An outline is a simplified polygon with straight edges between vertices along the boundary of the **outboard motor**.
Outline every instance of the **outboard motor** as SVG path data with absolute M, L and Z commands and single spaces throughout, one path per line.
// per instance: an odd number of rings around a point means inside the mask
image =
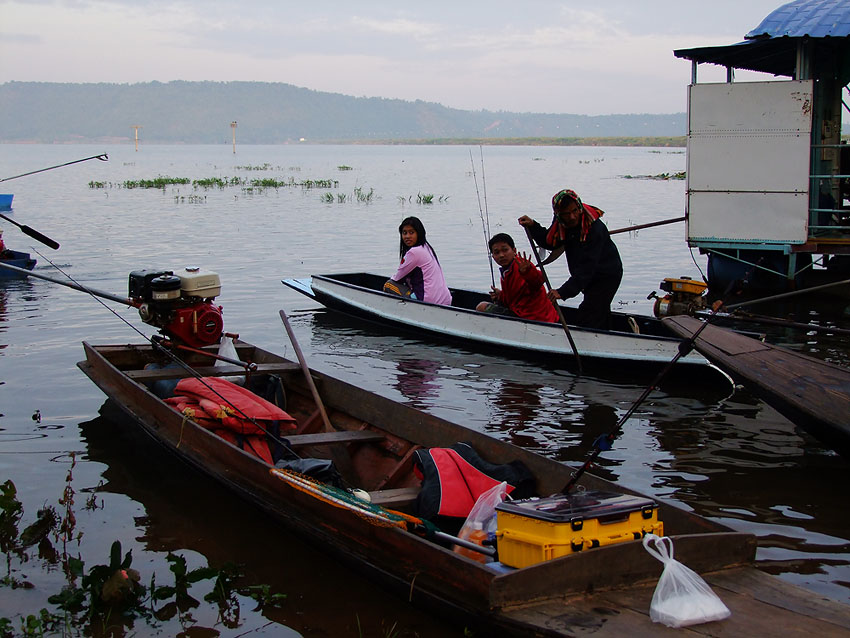
M 143 322 L 157 327 L 168 337 L 192 347 L 201 347 L 219 342 L 223 329 L 222 307 L 213 304 L 213 300 L 220 294 L 221 288 L 219 274 L 196 267 L 187 267 L 181 271 L 161 270 L 138 270 L 130 273 L 128 295 L 139 308 L 139 313 Z
M 691 279 L 686 277 L 666 278 L 659 284 L 661 290 L 668 293 L 664 297 L 660 297 L 653 291 L 646 299 L 656 299 L 653 309 L 654 315 L 658 318 L 677 315 L 694 315 L 696 311 L 705 309 L 707 305 L 706 296 L 707 284 L 701 281 Z

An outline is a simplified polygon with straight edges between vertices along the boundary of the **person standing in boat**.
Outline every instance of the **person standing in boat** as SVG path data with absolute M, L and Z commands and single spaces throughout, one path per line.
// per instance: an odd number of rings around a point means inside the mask
M 497 233 L 488 242 L 492 257 L 499 267 L 501 275 L 501 290 L 493 287 L 490 294 L 493 303 L 483 301 L 476 307 L 478 311 L 548 322 L 559 322 L 559 316 L 546 294 L 543 275 L 524 253 L 517 253 L 513 238 L 506 233 Z
M 568 299 L 583 293 L 583 300 L 578 309 L 577 324 L 589 328 L 610 329 L 610 306 L 622 280 L 623 268 L 617 247 L 611 239 L 606 226 L 600 219 L 604 211 L 583 203 L 575 191 L 564 189 L 555 194 L 552 199 L 554 218 L 548 230 L 525 214 L 518 219 L 520 225 L 529 230 L 532 237 L 540 246 L 550 250 L 564 249 L 571 277 L 561 286 L 548 292 L 550 300 Z
M 400 242 L 400 264 L 396 273 L 383 289 L 388 292 L 398 292 L 398 283 L 404 283 L 418 300 L 442 305 L 450 305 L 452 300 L 451 294 L 448 288 L 440 265 L 433 247 L 428 243 L 424 226 L 419 218 L 411 216 L 404 219 L 399 226 Z

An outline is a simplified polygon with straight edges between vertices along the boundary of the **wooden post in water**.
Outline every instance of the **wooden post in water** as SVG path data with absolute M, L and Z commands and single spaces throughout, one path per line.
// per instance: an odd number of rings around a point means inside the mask
M 137 153 L 139 145 L 138 130 L 143 127 L 139 125 L 133 125 L 132 128 L 134 129 L 135 135 L 135 150 Z
M 235 132 L 237 127 L 237 123 L 236 121 L 232 121 L 230 125 L 232 130 L 232 138 L 233 150 L 233 154 L 236 154 L 235 136 Z

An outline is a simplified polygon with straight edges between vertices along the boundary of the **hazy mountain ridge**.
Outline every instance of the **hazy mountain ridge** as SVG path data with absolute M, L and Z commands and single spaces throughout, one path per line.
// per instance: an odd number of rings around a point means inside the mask
M 448 108 L 436 103 L 383 98 L 356 97 L 312 90 L 282 83 L 173 81 L 130 84 L 92 83 L 88 84 L 13 82 L 0 85 L 0 142 L 101 142 L 133 139 L 133 125 L 141 126 L 139 136 L 143 141 L 165 143 L 230 143 L 232 133 L 230 123 L 237 120 L 236 140 L 242 144 L 279 144 L 304 139 L 311 142 L 406 139 L 548 137 L 679 136 L 686 134 L 686 113 L 658 114 L 587 115 L 472 111 Z

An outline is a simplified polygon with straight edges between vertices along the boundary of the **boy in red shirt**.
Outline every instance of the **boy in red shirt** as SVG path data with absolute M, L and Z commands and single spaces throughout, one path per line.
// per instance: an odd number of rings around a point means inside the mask
M 490 296 L 494 303 L 480 302 L 475 310 L 541 321 L 554 323 L 559 321 L 558 314 L 548 297 L 543 285 L 543 275 L 524 253 L 517 253 L 512 237 L 504 232 L 493 236 L 488 243 L 494 261 L 499 265 L 501 273 L 501 290 L 493 287 Z

